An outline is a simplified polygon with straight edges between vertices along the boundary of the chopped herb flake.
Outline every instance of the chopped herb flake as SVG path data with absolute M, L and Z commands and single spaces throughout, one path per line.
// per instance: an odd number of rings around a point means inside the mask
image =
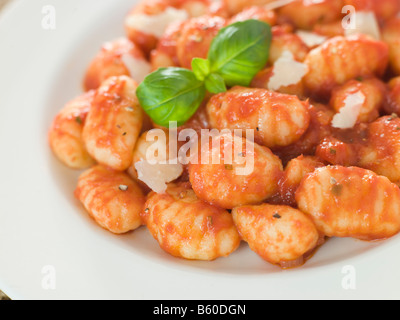
M 342 192 L 343 188 L 343 185 L 339 184 L 336 184 L 332 186 L 332 193 L 336 196 L 340 196 Z

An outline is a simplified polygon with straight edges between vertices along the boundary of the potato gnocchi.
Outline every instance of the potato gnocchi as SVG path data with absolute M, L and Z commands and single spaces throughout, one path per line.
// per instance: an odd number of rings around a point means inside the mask
M 302 266 L 328 238 L 343 237 L 371 241 L 388 239 L 400 233 L 400 2 L 396 0 L 299 0 L 287 1 L 265 0 L 143 0 L 128 13 L 124 21 L 125 34 L 106 42 L 88 65 L 83 78 L 83 92 L 66 104 L 53 119 L 48 136 L 50 147 L 58 161 L 73 169 L 82 170 L 74 195 L 98 225 L 114 234 L 124 234 L 142 227 L 147 229 L 161 249 L 171 255 L 182 259 L 211 261 L 235 254 L 241 242 L 266 262 L 285 269 Z M 185 99 L 194 92 L 202 99 L 200 106 L 189 121 L 164 129 L 153 115 L 156 105 L 150 110 L 143 105 L 138 88 L 160 69 L 166 75 L 189 74 L 195 90 L 185 89 L 179 99 Z M 242 26 L 249 21 L 263 23 L 269 50 L 248 53 L 237 41 L 216 39 L 231 26 Z M 159 90 L 145 96 L 148 100 L 161 98 L 165 90 L 180 90 L 183 82 L 178 79 L 170 85 L 155 81 Z M 232 65 L 221 63 L 218 54 L 228 59 L 230 49 L 237 50 L 236 57 L 246 56 L 246 60 Z M 160 115 L 168 118 L 177 111 L 168 107 L 171 99 L 165 97 Z M 352 6 L 360 19 L 351 31 L 347 26 L 354 21 L 344 6 Z M 248 75 L 246 68 L 256 71 L 248 85 L 231 83 Z M 257 56 L 265 59 L 259 69 L 253 70 Z M 165 133 L 165 138 L 154 138 L 155 129 Z M 188 103 L 177 114 L 191 111 Z M 224 50 L 216 52 L 215 46 L 222 43 Z

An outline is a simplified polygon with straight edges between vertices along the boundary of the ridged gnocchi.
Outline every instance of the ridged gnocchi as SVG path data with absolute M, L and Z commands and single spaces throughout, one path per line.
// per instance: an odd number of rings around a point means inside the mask
M 136 84 L 131 78 L 124 76 L 118 77 L 111 77 L 103 83 L 96 93 L 91 109 L 87 117 L 83 131 L 83 139 L 90 155 L 99 163 L 110 167 L 116 170 L 123 171 L 129 168 L 133 159 L 133 151 L 138 137 L 141 131 L 143 120 L 143 111 L 140 107 L 136 95 Z
M 94 91 L 90 91 L 70 101 L 58 114 L 54 119 L 48 134 L 50 146 L 53 152 L 60 161 L 67 166 L 74 169 L 85 169 L 96 163 L 87 151 L 82 135 L 84 125 L 88 114 L 91 108 L 93 101 Z
M 300 29 L 311 30 L 316 23 L 328 23 L 333 22 L 342 18 L 342 14 L 341 12 L 343 5 L 343 0 L 321 0 L 317 1 L 301 0 L 297 0 L 299 1 L 294 1 L 283 7 L 278 11 L 283 18 L 288 20 Z
M 379 176 L 371 171 L 355 167 L 328 166 L 323 168 L 319 168 L 303 180 L 296 194 L 296 198 L 299 209 L 310 216 L 317 227 L 318 231 L 329 237 L 351 237 L 369 241 L 389 238 L 397 234 L 400 230 L 400 190 L 398 186 L 392 183 L 385 177 Z
M 274 64 L 282 55 L 286 51 L 290 51 L 293 55 L 296 60 L 303 62 L 309 52 L 309 48 L 298 35 L 293 32 L 292 28 L 284 27 L 280 26 L 276 26 L 272 28 L 272 38 L 270 50 L 269 60 L 270 64 Z
M 382 36 L 384 41 L 388 44 L 389 48 L 390 64 L 392 70 L 396 75 L 400 75 L 400 17 L 395 17 L 387 22 L 384 27 L 382 31 Z M 400 4 L 397 5 L 400 7 Z
M 357 166 L 371 170 L 390 179 L 393 182 L 400 183 L 400 119 L 396 116 L 387 116 L 379 119 L 369 125 L 367 133 L 366 141 L 358 147 L 358 159 Z
M 192 161 L 189 165 L 189 177 L 194 191 L 199 198 L 212 204 L 227 209 L 232 209 L 238 206 L 252 204 L 258 204 L 273 196 L 278 190 L 277 183 L 283 171 L 282 164 L 279 158 L 274 155 L 268 148 L 257 145 L 244 138 L 230 134 L 221 134 L 214 137 L 211 143 L 203 145 L 198 155 L 197 161 Z
M 400 0 L 142 0 L 123 19 L 125 35 L 104 43 L 84 73 L 82 94 L 67 103 L 54 119 L 48 133 L 49 144 L 56 158 L 70 168 L 84 170 L 78 179 L 74 195 L 98 225 L 116 235 L 124 234 L 144 226 L 167 254 L 183 259 L 211 261 L 232 255 L 239 247 L 251 250 L 267 262 L 285 269 L 302 266 L 321 247 L 327 237 L 348 237 L 367 241 L 384 240 L 400 233 Z M 247 88 L 234 84 L 251 83 Z M 212 44 L 219 49 L 209 53 Z M 170 128 L 159 125 L 170 122 Z
M 304 263 L 304 257 L 317 247 L 320 236 L 312 220 L 300 211 L 288 206 L 280 206 L 265 204 L 258 206 L 244 206 L 235 208 L 232 212 L 233 218 L 241 236 L 249 245 L 251 249 L 267 261 L 273 264 L 278 264 L 283 267 L 290 266 L 298 266 Z
M 360 78 L 357 80 L 351 80 L 345 83 L 344 85 L 336 87 L 332 92 L 330 103 L 330 105 L 336 112 L 340 112 L 342 108 L 346 106 L 346 101 L 350 95 L 357 94 L 361 94 L 365 98 L 358 113 L 357 122 L 371 122 L 377 119 L 384 104 L 387 93 L 386 85 L 380 80 L 375 78 L 368 78 L 366 79 Z
M 374 76 L 381 77 L 384 73 L 388 65 L 389 59 L 389 48 L 384 42 L 378 41 L 364 35 L 353 35 L 355 36 L 344 37 L 338 36 L 327 41 L 322 45 L 312 50 L 305 59 L 304 63 L 308 66 L 309 70 L 308 74 L 304 78 L 304 82 L 306 87 L 313 96 L 322 97 L 330 95 L 331 91 L 335 86 L 344 84 L 347 81 L 359 77 L 365 77 Z
M 281 94 L 263 89 L 253 89 L 241 87 L 235 87 L 225 93 L 213 96 L 210 100 L 207 106 L 207 110 L 210 122 L 213 128 L 221 129 L 251 129 L 255 130 L 255 141 L 260 144 L 270 148 L 288 146 L 298 141 L 307 130 L 310 122 L 310 116 L 307 107 L 308 102 L 300 101 L 296 96 Z
M 302 155 L 290 161 L 285 168 L 284 173 L 278 184 L 279 186 L 279 195 L 280 201 L 287 205 L 296 206 L 295 194 L 300 184 L 307 174 L 314 172 L 318 168 L 326 166 L 320 159 L 314 156 L 304 156 Z
M 253 6 L 263 6 L 275 1 L 276 0 L 222 0 L 222 1 L 225 5 L 227 8 L 228 12 L 232 15 L 238 14 L 247 8 Z
M 210 261 L 222 257 L 226 257 L 232 253 L 239 247 L 241 240 L 233 221 L 232 217 L 227 211 L 206 203 L 196 197 L 195 193 L 191 190 L 190 184 L 185 183 L 181 184 L 171 184 L 165 194 L 150 193 L 144 209 L 142 213 L 143 220 L 150 232 L 157 241 L 163 250 L 174 256 L 191 260 L 203 260 Z
M 400 77 L 396 77 L 389 82 L 389 92 L 386 97 L 385 103 L 383 107 L 384 111 L 388 114 L 400 114 Z
M 253 5 L 255 6 L 250 6 L 232 17 L 229 22 L 229 24 L 231 24 L 240 21 L 245 21 L 250 19 L 254 19 L 262 21 L 272 25 L 276 24 L 277 20 L 277 16 L 275 12 L 275 11 L 267 9 L 266 7 L 261 6 L 257 6 Z
M 122 234 L 139 228 L 142 224 L 141 215 L 146 199 L 138 185 L 125 173 L 117 172 L 103 166 L 99 165 L 86 171 L 80 176 L 75 193 L 76 198 L 81 202 L 89 214 L 100 226 L 109 231 L 116 234 Z
M 86 72 L 84 79 L 84 88 L 86 91 L 96 89 L 98 89 L 104 81 L 113 76 L 128 76 L 134 79 L 135 81 L 140 82 L 149 74 L 151 69 L 150 66 L 141 50 L 132 42 L 125 38 L 118 38 L 120 39 L 105 43 L 100 51 L 90 64 Z
M 191 17 L 197 17 L 207 14 L 223 16 L 227 15 L 227 10 L 224 4 L 215 2 L 211 0 L 144 0 L 139 3 L 139 5 L 135 6 L 127 16 L 124 23 L 127 37 L 137 44 L 147 55 L 157 46 L 158 41 L 162 36 L 166 29 L 171 23 L 179 21 L 184 21 Z
M 385 20 L 390 18 L 396 15 L 400 10 L 400 5 L 399 1 L 395 0 L 382 0 L 378 1 L 372 0 L 344 0 L 344 5 L 349 5 L 353 6 L 358 11 L 373 11 L 380 20 Z
M 200 16 L 202 17 L 193 18 L 184 23 L 182 27 L 180 36 L 177 42 L 177 56 L 179 61 L 179 65 L 184 68 L 191 69 L 191 65 L 193 58 L 206 58 L 212 41 L 221 29 L 226 25 L 226 21 L 224 18 L 216 16 Z

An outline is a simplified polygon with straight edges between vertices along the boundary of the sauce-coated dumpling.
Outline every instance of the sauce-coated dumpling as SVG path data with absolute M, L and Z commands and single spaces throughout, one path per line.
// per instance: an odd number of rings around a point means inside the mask
M 341 12 L 343 5 L 343 0 L 320 0 L 316 1 L 302 0 L 297 0 L 281 8 L 279 13 L 283 19 L 288 20 L 300 29 L 311 30 L 316 23 L 330 23 L 338 20 L 342 18 L 342 14 Z
M 198 197 L 203 200 L 223 208 L 230 209 L 241 205 L 258 204 L 271 197 L 278 191 L 278 182 L 283 170 L 282 164 L 279 158 L 272 153 L 268 148 L 259 146 L 244 138 L 230 134 L 220 134 L 213 139 L 213 143 L 205 144 L 200 152 L 198 161 L 190 163 L 189 168 L 189 173 L 190 181 L 195 192 Z M 229 156 L 227 149 L 234 153 Z
M 88 170 L 81 175 L 75 193 L 76 198 L 81 202 L 91 216 L 99 225 L 113 233 L 118 234 L 122 234 L 136 229 L 142 225 L 140 214 L 142 211 L 146 199 L 138 185 L 125 173 L 117 172 L 99 165 Z
M 265 204 L 258 206 L 246 206 L 235 208 L 232 213 L 235 223 L 243 239 L 249 244 L 250 248 L 267 261 L 274 264 L 289 265 L 287 263 L 296 261 L 296 264 L 302 264 L 304 255 L 316 247 L 319 239 L 319 234 L 315 226 L 310 218 L 300 211 L 288 206 L 279 206 Z
M 387 22 L 384 27 L 382 31 L 382 36 L 384 40 L 389 46 L 390 58 L 390 62 L 391 68 L 396 75 L 400 75 L 400 17 L 395 17 Z M 399 6 L 400 8 L 400 1 Z
M 170 184 L 165 194 L 151 193 L 148 197 L 142 217 L 147 227 L 153 236 L 159 243 L 162 249 L 174 256 L 192 260 L 214 260 L 220 257 L 228 256 L 238 248 L 241 240 L 234 224 L 232 217 L 227 211 L 211 205 L 197 198 L 189 184 L 184 183 L 182 184 Z
M 376 240 L 392 237 L 400 231 L 400 189 L 386 178 L 365 169 L 353 167 L 328 166 L 318 169 L 304 179 L 295 195 L 299 209 L 311 217 L 320 232 L 330 237 L 351 237 L 363 240 Z
M 192 60 L 197 57 L 200 58 L 206 58 L 213 39 L 226 24 L 226 20 L 217 16 L 200 16 L 202 17 L 193 18 L 187 21 L 182 25 L 181 34 L 177 42 L 177 57 L 178 57 L 180 66 L 189 69 L 191 69 Z
M 134 147 L 141 131 L 143 125 L 144 113 L 140 106 L 136 96 L 136 91 L 137 85 L 131 78 L 124 76 L 112 77 L 105 81 L 96 93 L 83 130 L 83 137 L 89 154 L 99 163 L 119 171 L 125 171 L 132 164 Z
M 386 102 L 384 106 L 384 111 L 388 114 L 400 114 L 400 75 L 399 77 L 393 78 L 389 83 L 389 88 L 390 92 L 388 94 L 386 98 Z
M 396 115 L 382 117 L 368 126 L 368 135 L 365 143 L 358 148 L 358 159 L 357 166 L 371 170 L 380 175 L 385 176 L 395 183 L 400 183 L 400 119 Z
M 270 148 L 288 146 L 299 140 L 308 128 L 310 121 L 310 116 L 307 107 L 308 103 L 300 101 L 296 96 L 282 94 L 262 89 L 255 89 L 240 87 L 235 87 L 227 92 L 216 95 L 211 98 L 207 106 L 207 110 L 212 127 L 220 130 L 225 129 L 253 129 L 256 142 Z
M 344 5 L 350 5 L 355 7 L 356 11 L 362 12 L 365 11 L 373 11 L 379 20 L 385 20 L 390 18 L 396 15 L 400 10 L 400 2 L 397 0 L 378 0 L 380 1 L 372 0 L 344 0 Z
M 304 78 L 304 82 L 311 95 L 321 97 L 329 96 L 331 91 L 336 85 L 340 85 L 353 78 L 367 76 L 375 76 L 379 77 L 383 75 L 389 62 L 389 48 L 384 42 L 378 41 L 364 35 L 353 35 L 355 36 L 344 37 L 338 36 L 327 41 L 320 46 L 312 50 L 305 59 L 305 63 L 309 68 L 309 72 Z
M 55 117 L 49 131 L 49 146 L 60 161 L 71 168 L 87 170 L 79 177 L 75 195 L 93 219 L 102 227 L 115 234 L 127 233 L 144 225 L 165 252 L 178 258 L 209 261 L 232 254 L 243 241 L 264 260 L 285 269 L 302 265 L 328 237 L 349 237 L 367 241 L 386 239 L 400 233 L 400 0 L 139 0 L 121 23 L 125 29 L 125 36 L 105 42 L 84 73 L 83 88 L 86 92 L 68 103 Z M 262 26 L 266 29 L 258 37 L 244 36 L 253 23 Z M 246 77 L 245 67 L 255 68 L 252 80 Z M 176 72 L 155 72 L 172 66 Z M 187 122 L 185 110 L 194 114 Z M 171 128 L 159 125 L 169 121 Z
M 181 21 L 185 21 L 191 17 L 196 17 L 208 14 L 210 15 L 227 16 L 227 8 L 223 2 L 211 0 L 142 0 L 139 4 L 135 6 L 127 16 L 124 23 L 127 36 L 130 40 L 134 42 L 148 55 L 157 45 L 158 41 L 162 36 L 168 26 L 172 23 Z
M 113 76 L 120 76 L 124 75 L 133 78 L 136 82 L 141 82 L 148 73 L 150 73 L 150 66 L 141 50 L 132 42 L 125 38 L 120 38 L 113 41 L 108 42 L 103 45 L 100 51 L 90 64 L 86 72 L 84 79 L 84 89 L 87 90 L 97 89 L 104 81 Z
M 49 131 L 49 144 L 54 154 L 62 163 L 71 168 L 76 169 L 85 169 L 95 164 L 95 162 L 88 153 L 82 137 L 83 129 L 87 116 L 92 106 L 94 91 L 90 91 L 67 103 L 64 108 L 60 111 L 54 119 Z
M 361 107 L 357 120 L 357 122 L 371 122 L 375 120 L 379 117 L 380 111 L 383 105 L 387 91 L 385 84 L 381 80 L 374 78 L 369 78 L 365 79 L 351 80 L 342 85 L 337 87 L 333 90 L 330 102 L 330 106 L 338 113 L 346 104 L 346 100 L 351 95 L 356 94 L 360 94 L 365 97 L 365 99 Z
M 309 156 L 305 156 L 301 155 L 301 156 L 291 160 L 286 167 L 283 175 L 279 182 L 279 187 L 280 201 L 287 205 L 296 206 L 295 195 L 296 191 L 303 179 L 307 174 L 312 173 L 316 169 L 325 165 L 317 157 Z

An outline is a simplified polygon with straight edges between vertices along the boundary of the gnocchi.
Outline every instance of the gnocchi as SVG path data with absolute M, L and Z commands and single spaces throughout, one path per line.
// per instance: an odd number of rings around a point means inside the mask
M 54 119 L 48 134 L 50 147 L 59 160 L 67 166 L 74 169 L 84 169 L 95 164 L 94 160 L 89 154 L 86 149 L 82 135 L 85 122 L 93 102 L 94 92 L 90 91 L 71 101 L 64 107 Z
M 342 18 L 342 14 L 341 12 L 343 5 L 343 0 L 324 0 L 318 1 L 298 0 L 300 1 L 295 1 L 280 9 L 280 14 L 283 18 L 288 20 L 300 29 L 311 30 L 316 23 L 328 23 L 333 22 Z
M 83 170 L 77 182 L 75 197 L 98 225 L 116 235 L 132 232 L 143 226 L 167 254 L 183 259 L 209 261 L 230 256 L 243 244 L 268 263 L 287 269 L 303 265 L 328 237 L 348 237 L 367 241 L 384 240 L 400 233 L 400 4 L 399 0 L 299 0 L 287 1 L 263 0 L 142 0 L 128 13 L 123 22 L 126 34 L 105 43 L 88 65 L 83 78 L 83 92 L 69 102 L 55 116 L 48 133 L 49 145 L 56 158 L 72 169 Z M 353 17 L 345 9 L 352 5 L 360 15 L 355 28 L 348 30 L 344 22 Z M 256 34 L 236 32 L 245 26 L 258 27 L 263 31 Z M 169 128 L 160 125 L 172 121 Z
M 255 141 L 260 144 L 270 148 L 288 146 L 298 141 L 307 130 L 310 122 L 310 117 L 307 107 L 307 102 L 303 102 L 294 96 L 277 93 L 262 89 L 252 89 L 241 87 L 235 87 L 229 91 L 212 97 L 207 106 L 208 114 L 212 127 L 222 130 L 226 128 L 233 129 L 251 129 L 255 130 Z
M 208 261 L 227 256 L 234 252 L 239 246 L 241 239 L 233 222 L 232 216 L 225 210 L 206 203 L 199 199 L 191 189 L 189 184 L 171 184 L 165 194 L 151 193 L 148 198 L 142 216 L 145 223 L 151 233 L 165 251 L 174 256 L 191 260 L 204 260 Z
M 134 147 L 141 131 L 143 119 L 143 112 L 138 103 L 135 92 L 136 90 L 136 84 L 131 78 L 124 76 L 119 77 L 111 77 L 99 88 L 94 98 L 93 104 L 87 117 L 83 131 L 83 139 L 90 155 L 99 163 L 120 171 L 128 169 L 132 162 Z
M 396 75 L 400 75 L 400 17 L 395 17 L 387 22 L 384 27 L 382 31 L 382 36 L 384 40 L 389 46 L 389 54 L 390 64 L 391 68 Z
M 400 191 L 397 185 L 393 184 L 386 178 L 365 169 L 353 167 L 345 167 L 336 166 L 320 168 L 306 177 L 302 182 L 296 194 L 296 199 L 300 210 L 312 218 L 317 227 L 318 231 L 329 237 L 351 237 L 363 240 L 377 240 L 391 237 L 400 231 Z
M 344 37 L 338 36 L 327 41 L 322 45 L 312 50 L 305 59 L 305 63 L 309 66 L 309 73 L 305 76 L 304 81 L 306 87 L 314 96 L 329 96 L 332 90 L 335 86 L 344 84 L 347 81 L 359 77 L 375 76 L 382 77 L 389 63 L 389 50 L 388 45 L 383 42 L 374 40 L 364 35 L 356 35 L 354 36 Z
M 75 193 L 76 198 L 80 201 L 94 220 L 102 227 L 116 234 L 122 234 L 139 228 L 142 224 L 141 215 L 145 202 L 145 196 L 139 187 L 127 174 L 114 171 L 101 165 L 97 165 L 83 173 L 80 177 L 78 183 Z
M 316 248 L 319 240 L 319 234 L 316 227 L 310 218 L 300 211 L 288 206 L 280 206 L 265 204 L 258 206 L 244 206 L 235 208 L 232 212 L 233 219 L 242 237 L 257 254 L 267 261 L 273 264 L 279 264 L 284 267 L 302 264 L 304 256 L 311 251 Z
M 242 137 L 229 134 L 220 134 L 214 138 L 212 143 L 204 144 L 198 155 L 198 160 L 189 164 L 189 177 L 194 191 L 199 198 L 212 204 L 227 209 L 232 209 L 238 206 L 252 204 L 258 204 L 273 196 L 278 190 L 277 183 L 283 171 L 282 164 L 279 158 L 274 155 L 268 148 L 257 145 Z M 220 159 L 219 163 L 212 159 Z
M 84 78 L 84 87 L 86 91 L 89 90 L 98 89 L 104 81 L 113 76 L 128 76 L 134 79 L 138 82 L 141 82 L 150 71 L 150 65 L 145 58 L 141 50 L 132 42 L 125 38 L 121 38 L 114 41 L 105 43 L 100 52 L 93 60 L 90 64 Z

